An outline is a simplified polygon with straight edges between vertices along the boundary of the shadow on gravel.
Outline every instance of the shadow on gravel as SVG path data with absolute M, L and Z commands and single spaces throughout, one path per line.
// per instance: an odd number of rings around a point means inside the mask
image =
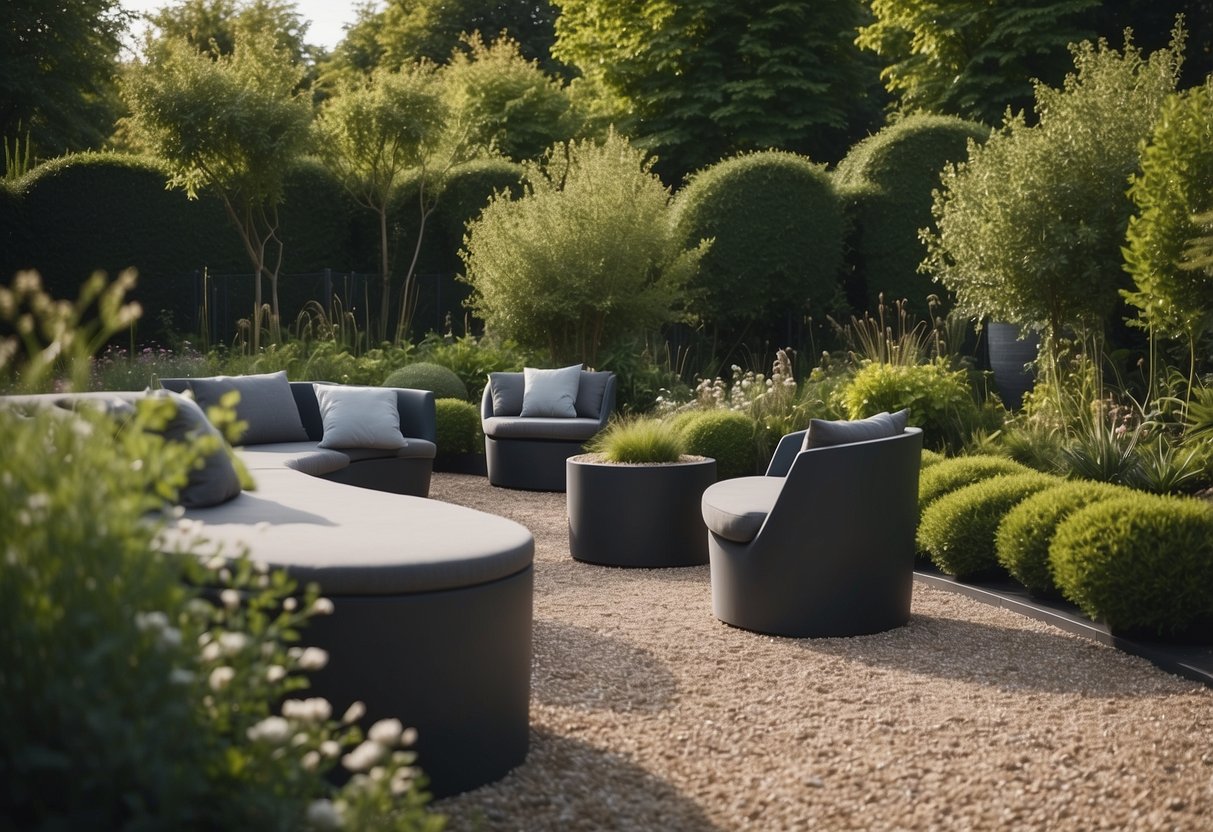
M 915 614 L 907 626 L 875 635 L 841 639 L 798 640 L 802 650 L 860 662 L 873 666 L 1001 688 L 1056 693 L 1079 693 L 1092 696 L 1142 695 L 1142 674 L 1154 674 L 1148 664 L 1089 641 L 1061 634 L 998 627 L 976 622 Z M 1123 665 L 1109 674 L 1110 662 Z
M 666 710 L 676 691 L 676 680 L 663 663 L 651 653 L 623 640 L 600 634 L 590 629 L 551 620 L 536 620 L 534 624 L 532 686 L 532 697 L 545 704 L 573 708 L 622 712 L 653 713 Z
M 525 818 L 528 832 L 545 830 L 659 830 L 663 832 L 725 832 L 707 816 L 703 809 L 664 780 L 617 754 L 564 736 L 541 730 L 532 730 L 528 761 L 496 784 L 434 804 L 435 810 L 452 814 L 455 828 L 518 829 L 517 818 Z

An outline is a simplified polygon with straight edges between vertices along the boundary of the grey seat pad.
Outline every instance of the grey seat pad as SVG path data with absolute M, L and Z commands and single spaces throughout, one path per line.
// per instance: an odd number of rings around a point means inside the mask
M 701 499 L 701 508 L 704 521 L 709 530 L 726 539 L 742 543 L 753 540 L 773 507 L 783 487 L 784 478 L 771 476 L 751 476 L 720 481 L 706 489 Z
M 600 428 L 598 419 L 576 418 L 506 417 L 491 417 L 483 420 L 483 428 L 485 435 L 498 439 L 551 439 L 575 441 L 585 441 L 594 436 Z

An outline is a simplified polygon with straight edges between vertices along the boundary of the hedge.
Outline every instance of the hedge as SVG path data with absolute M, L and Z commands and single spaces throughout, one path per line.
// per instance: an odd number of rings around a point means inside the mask
M 1029 468 L 1004 457 L 985 455 L 975 455 L 944 459 L 921 471 L 919 485 L 919 508 L 922 513 L 937 499 L 960 488 L 999 475 L 1031 472 Z
M 942 291 L 929 277 L 916 271 L 927 253 L 918 236 L 919 229 L 931 226 L 932 191 L 940 186 L 940 174 L 946 164 L 966 160 L 968 140 L 983 141 L 991 134 L 986 126 L 950 116 L 916 115 L 901 120 L 856 144 L 834 170 L 834 182 L 849 220 L 849 264 L 862 288 L 869 309 L 875 309 L 882 292 L 888 305 L 904 297 L 913 313 L 921 318 L 927 315 L 927 295 Z

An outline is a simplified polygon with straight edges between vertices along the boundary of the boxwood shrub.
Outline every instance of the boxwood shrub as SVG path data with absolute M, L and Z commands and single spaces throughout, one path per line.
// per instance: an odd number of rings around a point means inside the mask
M 483 452 L 484 447 L 479 410 L 477 406 L 463 399 L 442 397 L 435 400 L 436 431 L 437 453 L 442 456 Z
M 392 387 L 433 391 L 436 399 L 451 398 L 467 401 L 468 397 L 467 387 L 455 372 L 440 365 L 428 362 L 416 362 L 400 368 L 390 373 L 383 382 L 383 387 Z
M 674 422 L 684 440 L 688 454 L 710 457 L 717 461 L 717 479 L 723 479 L 756 474 L 759 463 L 757 440 L 758 426 L 752 418 L 740 412 L 720 409 L 716 410 L 691 411 L 678 417 Z
M 953 371 L 940 364 L 898 365 L 872 362 L 860 369 L 841 393 L 850 419 L 862 419 L 884 411 L 893 412 L 904 408 L 909 410 L 909 424 L 923 428 L 925 446 L 935 449 L 960 446 L 965 436 L 981 423 L 981 415 L 963 370 Z
M 917 534 L 918 547 L 929 555 L 933 563 L 946 573 L 961 578 L 977 577 L 997 568 L 999 564 L 995 551 L 995 539 L 997 531 L 1006 514 L 1024 499 L 1059 482 L 1056 477 L 1035 472 L 993 477 L 964 487 L 939 498 L 923 512 Z
M 1060 525 L 1050 547 L 1049 558 L 1058 587 L 1092 619 L 1104 621 L 1115 632 L 1142 630 L 1161 635 L 1181 633 L 1192 625 L 1206 622 L 1213 613 L 1213 506 L 1197 499 L 1168 497 L 1138 493 L 1094 503 L 1072 514 Z
M 925 470 L 946 459 L 943 454 L 932 451 L 928 449 L 924 449 L 921 456 L 920 471 Z
M 1087 481 L 1071 481 L 1061 483 L 1029 497 L 1008 512 L 998 530 L 995 549 L 999 563 L 1017 580 L 1031 591 L 1046 595 L 1058 594 L 1049 562 L 1049 548 L 1059 525 L 1074 512 L 1090 504 L 1128 493 L 1126 490 L 1105 484 Z
M 1007 474 L 1028 473 L 1031 469 L 1004 457 L 985 455 L 974 455 L 944 459 L 929 467 L 924 466 L 920 476 L 919 491 L 919 507 L 921 513 L 937 499 L 955 490 L 991 477 Z

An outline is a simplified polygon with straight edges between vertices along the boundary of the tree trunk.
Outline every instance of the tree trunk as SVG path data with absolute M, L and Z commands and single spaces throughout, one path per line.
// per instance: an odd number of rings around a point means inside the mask
M 381 342 L 386 340 L 389 323 L 391 305 L 390 300 L 391 292 L 389 262 L 389 244 L 387 220 L 387 206 L 386 201 L 376 208 L 379 216 L 380 234 L 380 263 L 382 287 L 381 293 L 380 319 L 378 329 L 378 338 Z

